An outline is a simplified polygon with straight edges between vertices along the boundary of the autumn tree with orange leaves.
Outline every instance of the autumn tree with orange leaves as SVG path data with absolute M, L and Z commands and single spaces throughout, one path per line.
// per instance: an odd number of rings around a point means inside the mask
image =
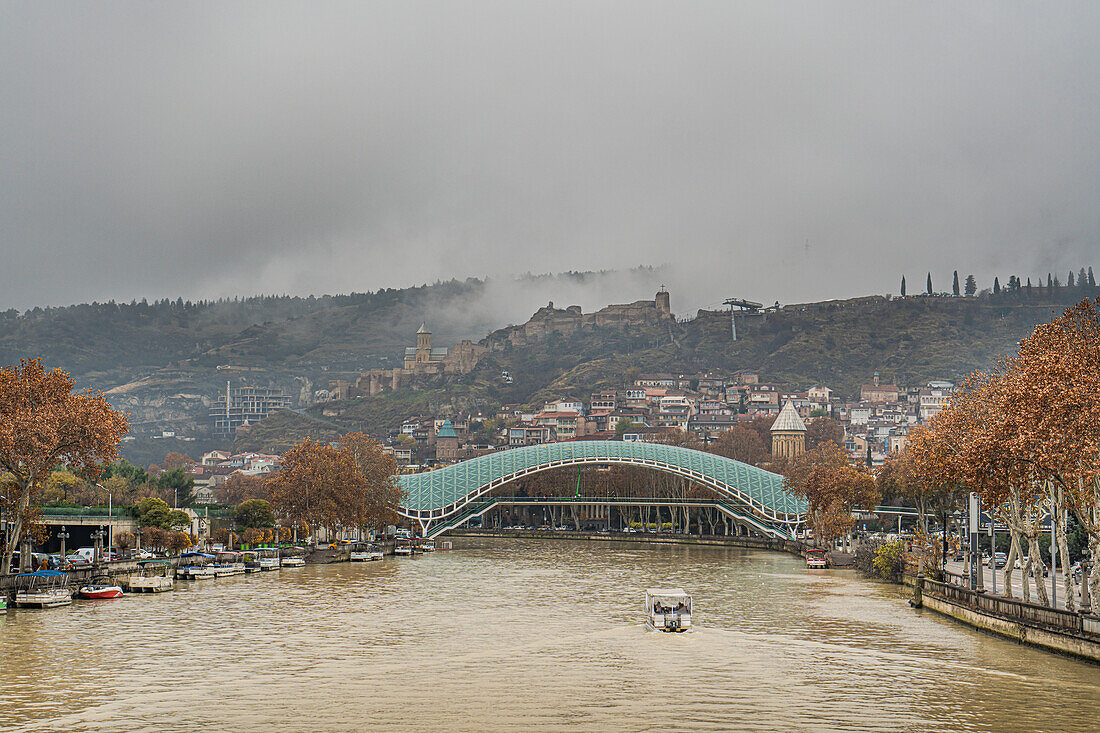
M 380 443 L 366 434 L 358 432 L 344 435 L 340 440 L 340 448 L 350 453 L 355 464 L 365 481 L 364 492 L 364 510 L 361 526 L 381 531 L 388 524 L 396 524 L 399 519 L 397 509 L 403 497 L 403 493 L 396 479 L 396 461 L 393 455 L 384 452 Z
M 1060 520 L 1066 511 L 1072 512 L 1087 534 L 1092 558 L 1100 557 L 1100 299 L 1085 299 L 1048 324 L 1042 325 L 1020 343 L 1018 355 L 1010 360 L 1002 388 L 1002 398 L 1007 419 L 1011 450 L 1046 497 L 1055 523 L 1061 566 L 1068 567 L 1069 559 L 1065 522 Z M 1072 575 L 1067 573 L 1064 578 L 1066 597 L 1072 603 L 1074 596 Z M 1100 590 L 1100 576 L 1094 571 L 1088 580 L 1092 594 Z
M 100 392 L 89 390 L 74 395 L 72 378 L 59 369 L 47 371 L 38 358 L 0 369 L 0 468 L 5 474 L 0 495 L 0 511 L 4 513 L 5 525 L 2 572 L 7 572 L 16 546 L 35 519 L 37 511 L 37 498 L 55 468 L 63 466 L 76 474 L 92 480 L 98 478 L 105 463 L 117 460 L 120 440 L 129 430 L 127 416 L 111 408 Z
M 785 489 L 791 494 L 805 499 L 809 503 L 807 524 L 813 530 L 815 543 L 820 547 L 828 547 L 837 539 L 848 534 L 856 523 L 853 512 L 858 509 L 872 509 L 880 497 L 873 476 L 860 466 L 852 465 L 846 451 L 834 442 L 829 441 L 791 460 L 784 481 Z
M 329 527 L 376 527 L 394 518 L 401 494 L 393 478 L 394 463 L 375 443 L 365 436 L 346 436 L 340 447 L 316 442 L 308 438 L 284 454 L 282 470 L 266 482 L 271 502 L 278 515 L 289 523 Z
M 910 430 L 906 447 L 902 452 L 890 454 L 875 477 L 881 494 L 895 496 L 912 503 L 917 509 L 918 514 L 915 545 L 918 562 L 918 573 L 923 574 L 927 565 L 934 560 L 941 560 L 942 556 L 928 531 L 927 517 L 931 514 L 944 515 L 956 505 L 963 492 L 959 481 L 951 470 L 945 470 L 954 458 L 950 447 L 944 443 L 945 431 L 933 431 L 922 425 Z
M 1039 570 L 1040 517 L 1049 511 L 1055 522 L 1056 543 L 1062 567 L 1070 564 L 1064 514 L 1071 512 L 1085 530 L 1093 557 L 1100 557 L 1100 300 L 1085 299 L 1050 323 L 1039 326 L 1021 342 L 1018 354 L 1003 361 L 991 374 L 974 374 L 958 391 L 950 406 L 930 423 L 927 438 L 911 447 L 925 454 L 926 471 L 939 473 L 978 493 L 997 518 L 1007 524 L 1012 535 L 1004 586 L 1011 595 L 1011 576 L 1015 558 L 1026 544 L 1028 561 L 1023 570 L 1023 600 L 1030 600 L 1029 578 L 1033 565 Z M 1064 588 L 1068 610 L 1075 609 L 1076 591 L 1072 574 L 1065 573 Z M 1100 588 L 1100 576 L 1094 571 L 1086 581 L 1094 595 Z M 1050 602 L 1043 582 L 1034 582 L 1040 603 Z

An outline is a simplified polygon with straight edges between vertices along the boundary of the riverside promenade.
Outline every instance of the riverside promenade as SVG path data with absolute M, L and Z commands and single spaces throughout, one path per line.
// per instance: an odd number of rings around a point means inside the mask
M 1029 603 L 988 592 L 970 590 L 959 585 L 943 583 L 926 578 L 915 578 L 913 603 L 914 607 L 927 609 L 952 618 L 975 628 L 1026 644 L 1100 664 L 1100 616 Z

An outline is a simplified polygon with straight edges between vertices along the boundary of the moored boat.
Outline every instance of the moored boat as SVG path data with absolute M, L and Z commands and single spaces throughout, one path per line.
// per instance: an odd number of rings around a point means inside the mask
M 301 567 L 306 564 L 304 558 L 297 556 L 293 556 L 291 557 L 285 557 L 281 559 L 281 567 Z
M 406 538 L 398 538 L 395 540 L 394 555 L 399 556 L 411 556 L 413 553 L 413 545 L 411 540 Z
M 72 604 L 72 593 L 69 586 L 69 576 L 63 572 L 51 570 L 41 570 L 36 572 L 20 574 L 15 577 L 15 584 L 17 589 L 15 600 L 15 607 L 30 607 L 47 608 Z
M 198 580 L 216 578 L 216 572 L 211 563 L 215 555 L 199 552 L 190 552 L 181 554 L 177 571 L 177 576 L 189 580 Z
M 171 591 L 174 587 L 171 563 L 165 560 L 146 560 L 138 563 L 138 568 L 136 572 L 123 578 L 123 587 L 130 592 L 148 592 L 153 593 Z
M 808 549 L 806 552 L 806 567 L 813 569 L 822 569 L 827 567 L 827 562 L 826 551 L 822 549 Z
M 216 577 L 226 577 L 246 573 L 246 565 L 240 556 L 240 553 L 233 551 L 221 551 L 216 553 L 214 565 L 212 565 Z
M 680 632 L 692 630 L 692 597 L 681 588 L 651 588 L 646 590 L 646 627 L 652 630 L 668 632 Z
M 121 586 L 112 582 L 108 576 L 95 576 L 89 584 L 80 588 L 78 592 L 79 597 L 83 599 L 95 600 L 104 599 L 113 599 L 122 597 L 124 593 Z
M 434 540 L 426 539 L 419 539 L 416 544 L 416 549 L 421 552 L 433 552 L 437 549 Z
M 257 555 L 261 570 L 268 571 L 278 570 L 281 566 L 280 556 L 278 548 L 263 547 L 259 547 L 254 549 Z
M 374 544 L 370 544 L 362 548 L 354 550 L 350 553 L 350 560 L 354 562 L 360 562 L 377 561 L 383 559 L 383 553 L 380 547 Z
M 261 571 L 258 555 L 255 551 L 242 551 L 240 554 L 241 561 L 244 566 L 244 571 L 247 573 L 255 573 Z

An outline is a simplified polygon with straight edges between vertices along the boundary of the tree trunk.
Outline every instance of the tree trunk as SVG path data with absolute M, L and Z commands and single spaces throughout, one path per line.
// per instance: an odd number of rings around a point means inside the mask
M 1010 545 L 1004 569 L 1004 589 L 1006 597 L 1010 598 L 1014 598 L 1014 592 L 1012 588 L 1012 577 L 1016 560 L 1019 556 L 1019 534 L 1014 528 L 1010 527 Z
M 1064 489 L 1052 485 L 1051 498 L 1051 512 L 1052 520 L 1057 519 L 1054 523 L 1056 545 L 1059 558 L 1059 562 L 1063 572 L 1063 584 L 1065 596 L 1065 606 L 1068 611 L 1075 612 L 1077 606 L 1075 589 L 1073 577 L 1069 570 L 1069 560 L 1068 541 L 1066 528 L 1065 494 Z
M 1037 572 L 1039 568 L 1043 567 L 1040 550 L 1038 532 L 1029 535 L 1028 539 L 1029 551 L 1028 565 L 1032 568 L 1034 573 L 1033 577 L 1039 602 L 1045 606 L 1050 604 L 1050 599 L 1041 573 Z M 1027 568 L 1024 573 L 1028 573 Z

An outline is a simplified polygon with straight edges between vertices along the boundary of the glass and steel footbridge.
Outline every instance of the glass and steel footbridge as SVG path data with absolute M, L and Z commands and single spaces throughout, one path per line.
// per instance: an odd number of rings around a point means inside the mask
M 401 476 L 399 480 L 405 496 L 398 513 L 418 523 L 424 536 L 436 536 L 470 519 L 487 506 L 481 497 L 518 478 L 554 468 L 584 465 L 632 465 L 680 476 L 712 490 L 717 496 L 716 507 L 726 515 L 764 535 L 782 539 L 793 538 L 796 527 L 804 522 L 807 504 L 783 490 L 783 477 L 753 466 L 698 450 L 655 443 L 608 441 L 574 441 L 516 448 L 492 453 L 428 472 Z

